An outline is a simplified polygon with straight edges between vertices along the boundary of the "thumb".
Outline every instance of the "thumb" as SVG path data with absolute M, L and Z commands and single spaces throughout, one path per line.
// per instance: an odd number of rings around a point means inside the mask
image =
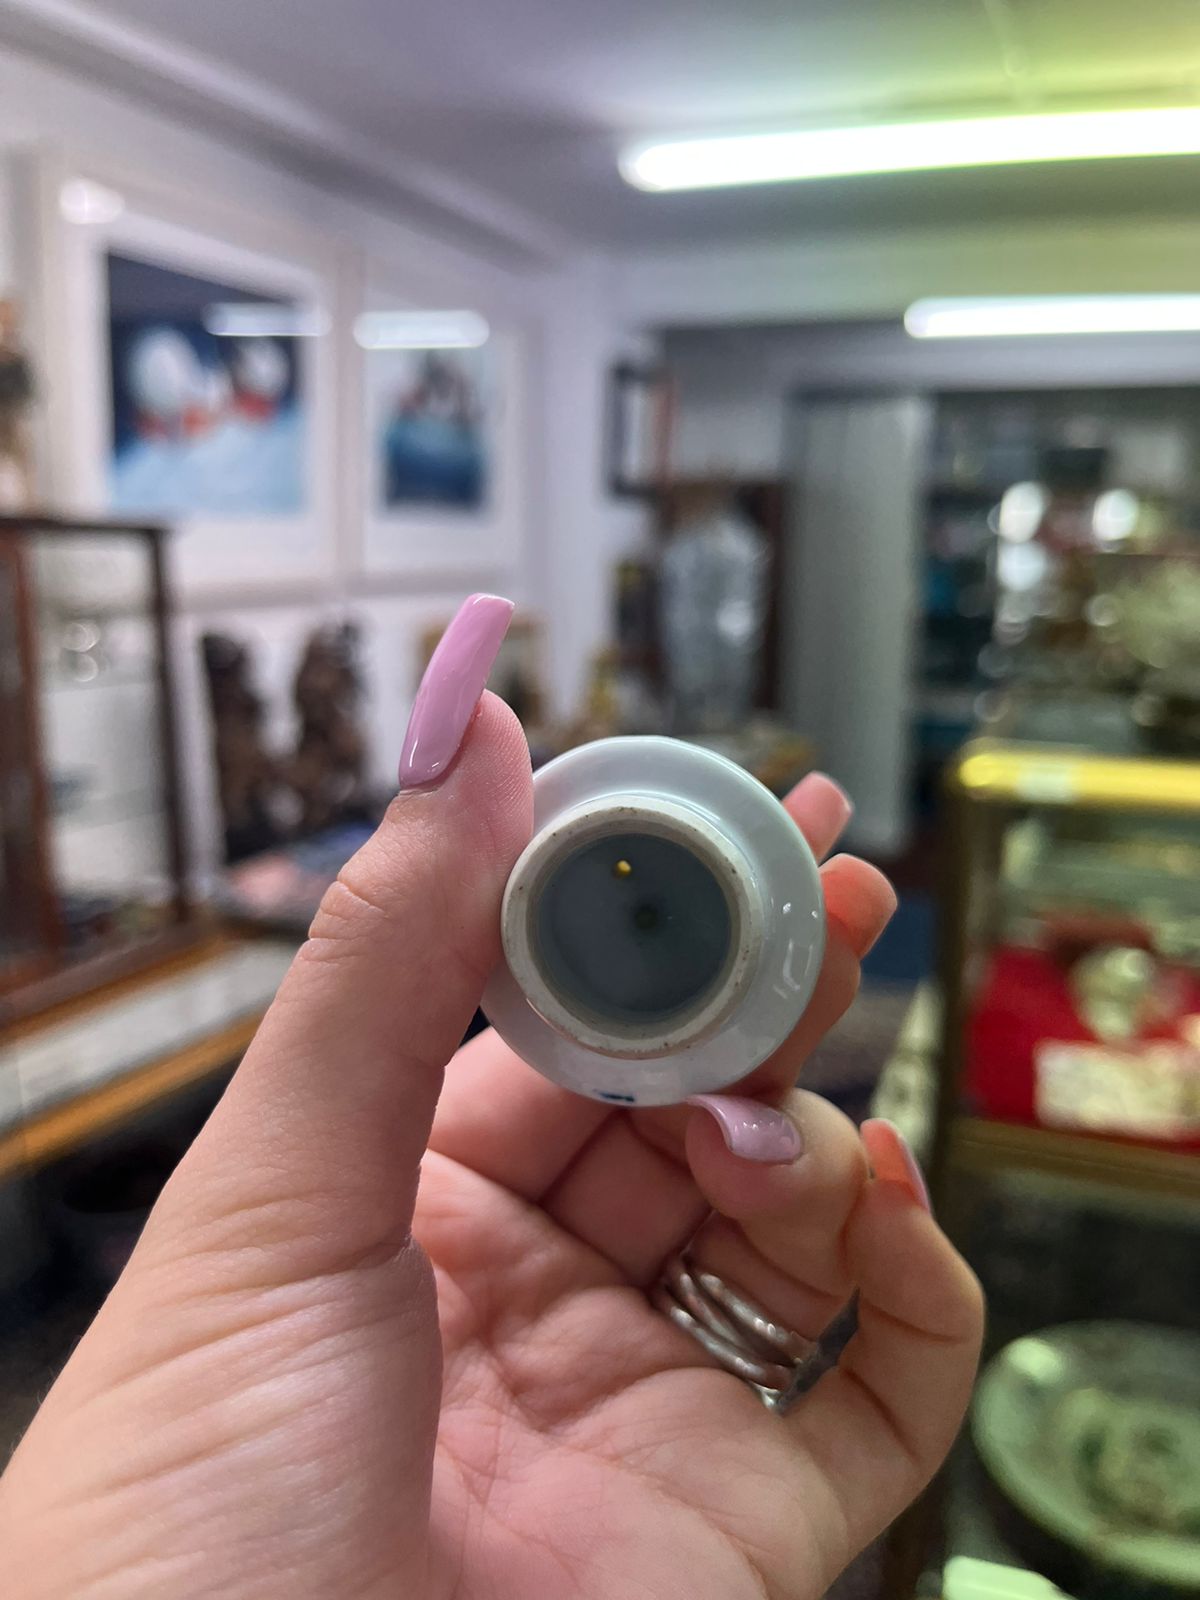
M 466 600 L 440 642 L 418 693 L 401 763 L 402 789 L 375 835 L 346 866 L 323 900 L 309 934 L 226 1095 L 163 1195 L 148 1243 L 213 1245 L 213 1233 L 246 1230 L 258 1251 L 273 1250 L 276 1272 L 338 1269 L 344 1259 L 397 1248 L 408 1236 L 419 1169 L 447 1062 L 462 1038 L 499 951 L 499 906 L 506 875 L 530 835 L 532 806 L 528 749 L 516 718 L 495 696 L 479 697 L 511 616 L 511 603 L 488 595 Z
M 430 1265 L 409 1237 L 416 1181 L 443 1075 L 498 954 L 499 903 L 505 878 L 531 829 L 529 753 L 515 717 L 482 689 L 512 613 L 508 602 L 478 595 L 465 603 L 436 651 L 417 699 L 401 764 L 402 789 L 377 832 L 326 895 L 305 944 L 219 1106 L 164 1190 L 126 1272 L 53 1388 L 3 1482 L 21 1524 L 57 1530 L 29 1547 L 56 1552 L 33 1595 L 81 1594 L 77 1556 L 106 1574 L 96 1593 L 119 1571 L 199 1573 L 188 1593 L 364 1594 L 383 1570 L 398 1576 L 420 1570 L 440 1391 L 436 1300 Z M 131 1580 L 121 1593 L 151 1592 Z

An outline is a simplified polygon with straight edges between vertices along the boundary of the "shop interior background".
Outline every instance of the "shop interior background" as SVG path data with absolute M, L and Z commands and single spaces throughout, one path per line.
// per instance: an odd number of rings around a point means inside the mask
M 849 1575 L 848 1594 L 944 1593 L 972 1580 L 955 1556 L 1044 1573 L 1074 1595 L 1183 1592 L 1200 1584 L 1195 1507 L 1176 1491 L 1200 1425 L 1194 1249 L 1200 1179 L 1200 351 L 1198 152 L 895 172 L 655 193 L 626 182 L 621 157 L 648 139 L 1200 106 L 1200 12 L 1190 0 L 915 0 L 910 4 L 571 7 L 458 0 L 419 20 L 377 0 L 279 8 L 185 6 L 181 0 L 0 0 L 0 648 L 9 667 L 0 703 L 0 1447 L 13 1443 L 248 1040 L 320 893 L 386 803 L 411 699 L 438 632 L 471 589 L 512 595 L 518 617 L 492 682 L 524 720 L 536 761 L 606 733 L 667 731 L 721 748 L 778 792 L 814 766 L 839 779 L 857 806 L 847 844 L 894 875 L 901 910 L 867 965 L 862 999 L 813 1061 L 807 1080 L 860 1118 L 872 1109 L 902 1122 L 932 1170 L 939 1211 L 985 1281 L 992 1309 L 985 1375 L 959 1450 L 935 1495 Z M 1053 312 L 1083 299 L 1099 328 L 1013 337 L 915 338 L 904 319 L 918 301 L 1037 302 Z M 1140 1495 L 1098 1494 L 1080 1463 L 1095 1443 L 1145 1466 Z M 1012 1387 L 1040 1350 L 1064 1377 L 1032 1399 Z M 1110 1370 L 1118 1373 L 1086 1420 L 1069 1408 Z M 1166 1568 L 1141 1566 L 1149 1529 L 1170 1548 Z M 1093 1534 L 1068 1532 L 1081 1505 Z

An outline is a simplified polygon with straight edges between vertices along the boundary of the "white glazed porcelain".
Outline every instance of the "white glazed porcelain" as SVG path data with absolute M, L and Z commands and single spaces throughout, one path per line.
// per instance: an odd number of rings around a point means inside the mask
M 769 1056 L 791 1032 L 812 995 L 823 955 L 825 918 L 818 868 L 798 828 L 768 790 L 735 764 L 700 747 L 665 738 L 631 737 L 597 741 L 561 756 L 534 775 L 534 836 L 509 877 L 502 914 L 504 957 L 489 979 L 482 1007 L 501 1036 L 541 1074 L 578 1093 L 622 1105 L 659 1105 L 729 1086 Z M 598 838 L 648 834 L 673 841 L 702 862 L 723 891 L 730 924 L 729 949 L 719 974 L 697 999 L 666 1018 L 645 1020 L 597 1014 L 557 987 L 540 947 L 536 911 L 543 888 L 568 856 Z

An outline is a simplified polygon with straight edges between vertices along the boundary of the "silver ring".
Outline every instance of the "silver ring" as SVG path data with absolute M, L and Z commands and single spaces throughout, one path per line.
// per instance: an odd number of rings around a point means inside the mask
M 713 1273 L 698 1270 L 682 1252 L 671 1258 L 651 1293 L 651 1302 L 677 1327 L 688 1334 L 723 1367 L 755 1390 L 769 1410 L 784 1413 L 826 1367 L 819 1342 L 805 1337 L 781 1324 L 754 1300 Z

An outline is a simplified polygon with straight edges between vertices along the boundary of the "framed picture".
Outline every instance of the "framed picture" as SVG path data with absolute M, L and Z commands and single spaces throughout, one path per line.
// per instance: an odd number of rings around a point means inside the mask
M 480 342 L 457 347 L 433 344 L 363 349 L 365 496 L 363 567 L 368 574 L 456 575 L 510 568 L 519 556 L 523 522 L 520 503 L 523 390 L 523 342 L 514 330 L 491 330 L 472 314 L 390 310 L 375 315 L 398 318 L 470 315 L 482 328 Z
M 305 470 L 310 448 L 310 401 L 302 382 L 302 339 L 287 329 L 302 314 L 294 297 L 253 295 L 246 288 L 161 264 L 122 248 L 105 252 L 110 441 L 107 467 L 109 508 L 116 514 L 184 519 L 300 516 L 311 491 Z
M 183 194 L 155 195 L 114 178 L 110 190 L 55 163 L 48 165 L 41 211 L 50 281 L 43 310 L 48 362 L 46 380 L 58 494 L 78 512 L 166 522 L 175 530 L 169 546 L 173 580 L 185 602 L 284 586 L 313 587 L 334 569 L 336 522 L 334 467 L 337 452 L 336 255 L 324 241 L 305 242 Z M 112 198 L 113 204 L 79 211 L 65 202 L 81 190 Z
M 649 498 L 661 488 L 667 479 L 675 394 L 667 370 L 620 364 L 610 370 L 608 409 L 608 476 L 611 494 L 624 497 Z
M 377 507 L 383 515 L 401 516 L 439 510 L 466 518 L 486 515 L 491 498 L 496 464 L 495 418 L 498 406 L 494 353 L 486 348 L 376 352 L 370 356 L 376 405 L 371 443 Z

